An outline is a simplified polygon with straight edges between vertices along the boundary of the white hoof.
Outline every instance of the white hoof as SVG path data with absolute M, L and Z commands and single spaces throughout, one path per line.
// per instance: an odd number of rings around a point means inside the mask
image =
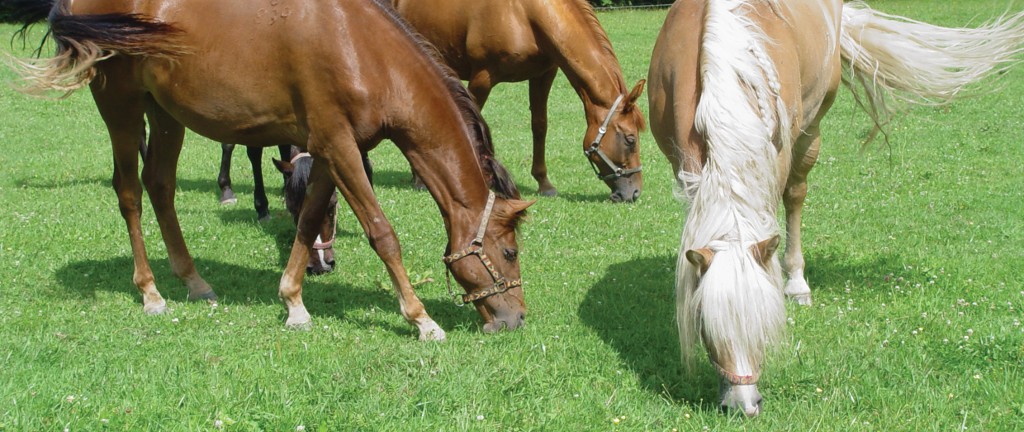
M 166 302 L 162 299 L 156 303 L 146 304 L 143 309 L 145 314 L 150 315 L 158 315 L 162 314 L 166 311 L 167 307 Z
M 446 340 L 446 334 L 434 321 L 430 320 L 429 322 L 419 325 L 420 334 L 419 339 L 421 341 L 442 341 Z

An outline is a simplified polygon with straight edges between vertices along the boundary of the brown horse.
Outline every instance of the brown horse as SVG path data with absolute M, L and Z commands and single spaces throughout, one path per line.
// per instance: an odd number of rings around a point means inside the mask
M 422 178 L 441 211 L 448 238 L 446 264 L 483 317 L 485 332 L 518 327 L 524 323 L 525 306 L 517 257 L 516 225 L 529 204 L 509 197 L 519 196 L 490 150 L 489 131 L 461 83 L 429 54 L 429 47 L 406 28 L 389 4 L 379 1 L 316 0 L 220 2 L 197 0 L 57 0 L 52 9 L 40 6 L 54 0 L 17 1 L 22 10 L 0 10 L 0 17 L 16 17 L 26 24 L 43 18 L 49 9 L 49 23 L 58 53 L 25 71 L 38 88 L 72 91 L 88 84 L 110 134 L 114 152 L 114 186 L 129 233 L 135 264 L 133 280 L 142 294 L 145 312 L 160 313 L 166 308 L 148 265 L 140 221 L 142 184 L 149 193 L 174 272 L 188 286 L 190 299 L 214 299 L 214 291 L 197 273 L 181 233 L 173 203 L 176 167 L 186 127 L 213 140 L 260 147 L 289 144 L 305 148 L 316 160 L 310 173 L 308 194 L 298 222 L 298 231 L 278 291 L 288 310 L 287 326 L 309 327 L 311 319 L 302 301 L 301 287 L 310 250 L 334 187 L 340 190 L 390 274 L 404 318 L 418 328 L 420 339 L 443 339 L 446 333 L 431 319 L 416 296 L 402 261 L 397 236 L 379 206 L 361 162 L 361 155 L 387 137 L 394 141 Z M 147 120 L 150 127 L 149 142 L 140 185 L 138 151 Z M 488 190 L 489 179 L 502 197 Z M 25 13 L 42 10 L 43 15 Z
M 562 70 L 582 101 L 587 125 L 582 149 L 597 176 L 612 189 L 611 201 L 630 202 L 639 197 L 642 187 L 639 134 L 645 127 L 644 117 L 636 103 L 645 85 L 641 79 L 630 92 L 626 86 L 620 66 L 609 40 L 586 0 L 514 0 L 492 1 L 466 0 L 393 0 L 393 4 L 402 16 L 439 50 L 445 61 L 468 85 L 479 106 L 483 107 L 492 88 L 498 83 L 528 81 L 533 140 L 532 176 L 537 180 L 539 194 L 553 196 L 558 192 L 548 179 L 545 155 L 548 97 L 558 69 Z
M 851 88 L 879 127 L 883 127 L 895 101 L 935 104 L 947 102 L 965 86 L 1012 62 L 1024 42 L 1024 13 L 979 29 L 948 29 L 876 12 L 859 2 L 844 4 L 839 0 L 679 0 L 672 7 L 656 43 L 648 77 L 652 131 L 663 153 L 670 161 L 690 205 L 681 241 L 676 280 L 677 319 L 684 356 L 689 360 L 698 341 L 702 341 L 721 379 L 721 405 L 755 416 L 761 409 L 761 398 L 756 386 L 767 347 L 778 338 L 785 320 L 783 293 L 803 304 L 810 304 L 810 291 L 803 275 L 804 263 L 800 243 L 801 210 L 807 191 L 806 179 L 820 148 L 820 122 L 833 102 L 841 81 Z M 788 238 L 783 262 L 789 278 L 783 289 L 782 267 L 775 256 L 780 237 L 776 214 L 780 197 L 786 210 Z

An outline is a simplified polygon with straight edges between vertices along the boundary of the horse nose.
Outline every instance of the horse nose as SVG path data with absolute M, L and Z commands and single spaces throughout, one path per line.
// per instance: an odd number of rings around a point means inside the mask
M 499 319 L 485 324 L 483 329 L 485 333 L 496 333 L 505 330 L 512 331 L 525 326 L 525 313 L 519 313 L 515 318 L 507 320 L 503 319 Z
M 626 191 L 618 190 L 614 192 L 610 195 L 610 200 L 617 203 L 624 202 L 628 203 L 633 202 L 638 199 L 641 194 L 641 189 L 634 189 L 631 191 Z

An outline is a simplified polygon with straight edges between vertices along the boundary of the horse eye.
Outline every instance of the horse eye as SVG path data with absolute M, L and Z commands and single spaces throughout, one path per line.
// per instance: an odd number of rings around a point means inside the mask
M 507 248 L 503 250 L 504 254 L 504 257 L 507 261 L 512 262 L 516 261 L 518 255 L 518 251 L 515 249 Z
M 626 145 L 629 147 L 633 148 L 636 144 L 637 139 L 635 135 L 628 135 L 625 137 Z

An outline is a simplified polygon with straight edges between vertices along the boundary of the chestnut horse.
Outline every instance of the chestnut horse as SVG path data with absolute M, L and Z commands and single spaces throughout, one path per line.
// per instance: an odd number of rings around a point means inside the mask
M 803 304 L 810 304 L 810 291 L 803 275 L 804 263 L 800 243 L 801 208 L 807 192 L 806 176 L 816 160 L 820 145 L 820 122 L 833 102 L 841 82 L 852 89 L 878 126 L 883 126 L 895 101 L 935 104 L 946 103 L 966 85 L 1007 66 L 1024 42 L 1024 14 L 1019 14 L 979 29 L 948 29 L 876 12 L 859 2 L 844 4 L 838 0 L 678 0 L 669 12 L 654 49 L 648 79 L 652 131 L 663 153 L 671 162 L 689 206 L 682 236 L 676 278 L 677 319 L 684 356 L 688 365 L 700 340 L 721 377 L 721 405 L 753 416 L 761 411 L 761 398 L 756 386 L 767 348 L 779 338 L 785 319 L 783 292 Z M 776 215 L 781 197 L 786 211 L 788 238 L 783 260 L 789 280 L 783 287 L 782 267 L 775 255 L 780 239 Z
M 386 2 L 323 0 L 216 2 L 189 0 L 115 1 L 105 0 L 55 0 L 23 1 L 0 8 L 0 17 L 16 17 L 26 24 L 49 16 L 50 32 L 58 48 L 55 58 L 28 63 L 22 71 L 37 88 L 69 92 L 88 85 L 113 142 L 114 186 L 128 230 L 135 264 L 134 277 L 147 313 L 162 313 L 167 306 L 156 287 L 146 254 L 140 221 L 142 185 L 147 189 L 166 245 L 173 272 L 187 284 L 190 299 L 215 299 L 213 289 L 199 276 L 182 237 L 173 202 L 176 168 L 186 127 L 213 140 L 260 147 L 288 144 L 304 148 L 315 158 L 291 253 L 278 290 L 288 311 L 288 327 L 309 327 L 311 318 L 302 301 L 301 289 L 310 250 L 335 186 L 342 192 L 390 275 L 404 318 L 418 328 L 420 340 L 440 340 L 446 337 L 415 294 L 402 261 L 397 236 L 382 211 L 361 163 L 361 154 L 389 137 L 419 173 L 440 209 L 448 239 L 444 262 L 483 318 L 485 332 L 516 328 L 524 323 L 525 311 L 515 227 L 529 204 L 510 197 L 519 196 L 503 167 L 494 159 L 486 125 L 462 84 L 429 54 L 429 47 L 414 35 Z M 148 120 L 149 142 L 140 185 L 138 150 Z M 487 189 L 489 181 L 501 196 Z
M 404 18 L 438 49 L 445 61 L 465 81 L 481 109 L 486 102 L 492 88 L 498 83 L 528 81 L 533 141 L 533 162 L 531 171 L 541 195 L 553 196 L 558 192 L 548 179 L 545 152 L 547 128 L 547 100 L 558 69 L 563 71 L 582 101 L 587 127 L 583 141 L 583 151 L 597 176 L 612 189 L 611 201 L 630 202 L 639 197 L 642 187 L 639 134 L 645 127 L 644 117 L 636 103 L 645 85 L 641 79 L 631 91 L 626 87 L 621 68 L 608 38 L 586 0 L 513 0 L 491 1 L 467 0 L 392 0 L 395 7 Z

